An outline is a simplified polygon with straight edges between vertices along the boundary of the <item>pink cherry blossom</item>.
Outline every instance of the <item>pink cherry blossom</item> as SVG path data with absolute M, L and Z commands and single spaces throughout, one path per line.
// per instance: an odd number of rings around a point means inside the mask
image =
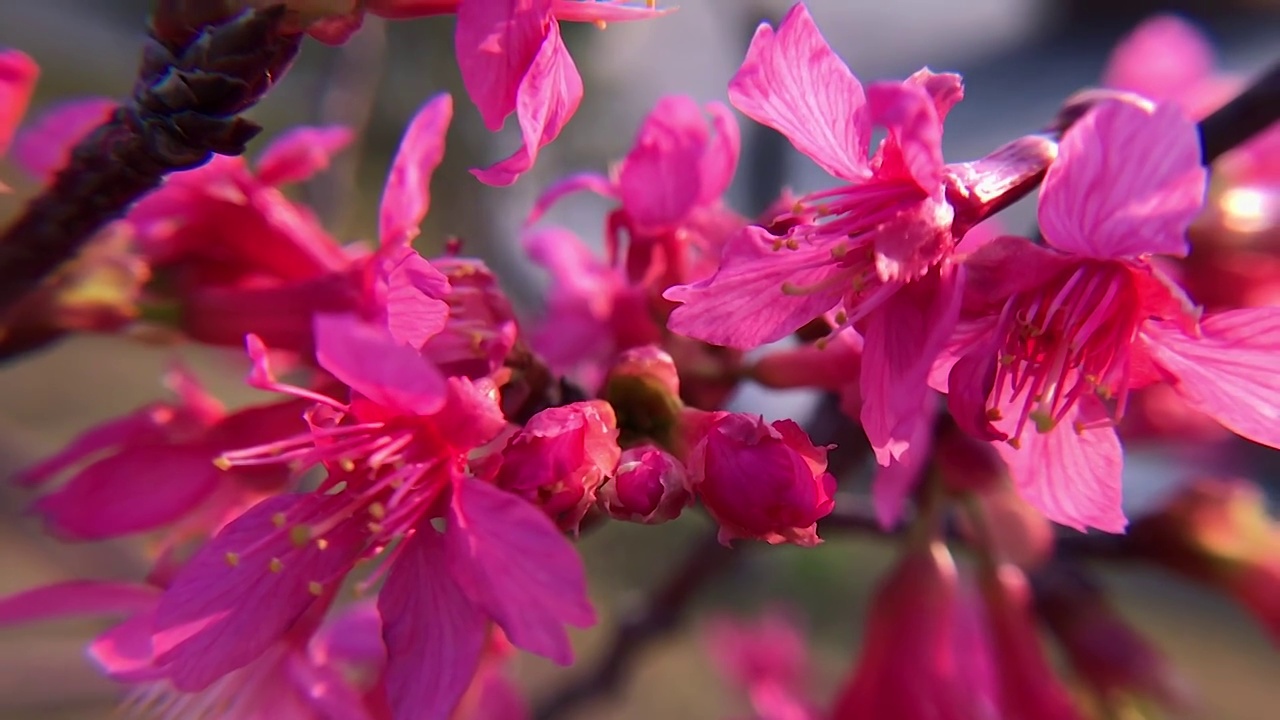
M 821 542 L 816 533 L 816 522 L 834 508 L 835 478 L 826 471 L 826 447 L 815 447 L 804 431 L 792 420 L 780 420 L 767 425 L 761 417 L 735 413 L 717 413 L 712 415 L 702 440 L 692 448 L 687 464 L 696 494 L 711 515 L 720 525 L 720 541 L 726 544 L 737 538 L 758 539 L 774 544 L 790 542 L 803 546 L 813 546 Z
M 301 416 L 307 404 L 294 401 L 257 406 L 229 412 L 182 369 L 170 371 L 167 383 L 177 396 L 174 401 L 155 403 L 85 431 L 58 454 L 16 475 L 17 482 L 30 487 L 41 487 L 70 472 L 70 479 L 34 502 L 33 511 L 44 519 L 51 533 L 64 539 L 84 541 L 105 539 L 169 526 L 166 548 L 189 537 L 204 539 L 252 504 L 285 487 L 289 472 L 283 468 L 252 468 L 220 469 L 213 462 L 222 452 L 247 445 L 269 442 L 294 434 L 305 427 Z
M 612 407 L 603 400 L 591 400 L 543 410 L 534 415 L 523 428 L 509 439 L 502 451 L 502 465 L 495 479 L 497 486 L 527 499 L 540 507 L 563 528 L 576 531 L 582 519 L 594 503 L 601 485 L 615 473 L 622 452 L 618 445 L 617 419 Z
M 610 516 L 620 520 L 650 524 L 666 522 L 679 516 L 684 508 L 692 504 L 692 495 L 686 469 L 680 461 L 665 451 L 652 445 L 625 449 L 618 462 L 616 473 L 599 491 L 599 504 Z
M 1004 237 L 981 247 L 967 262 L 975 279 L 970 306 L 984 309 L 959 333 L 968 348 L 950 370 L 950 408 L 963 427 L 981 438 L 1010 441 L 998 446 L 1024 496 L 1053 520 L 1068 525 L 1118 531 L 1126 524 L 1120 501 L 1121 455 L 1112 420 L 1122 415 L 1129 389 L 1161 380 L 1169 382 L 1186 402 L 1243 436 L 1276 446 L 1275 420 L 1280 395 L 1263 359 L 1280 350 L 1274 309 L 1227 311 L 1199 321 L 1185 298 L 1147 257 L 1154 254 L 1181 256 L 1187 252 L 1186 228 L 1201 207 L 1205 181 L 1195 129 L 1176 108 L 1113 102 L 1093 110 L 1065 135 L 1059 159 L 1046 175 L 1039 213 L 1048 248 Z
M 800 199 L 797 214 L 814 220 L 795 223 L 783 238 L 751 225 L 729 239 L 715 274 L 694 284 L 671 288 L 663 296 L 679 303 L 667 325 L 676 332 L 717 344 L 744 349 L 781 339 L 823 313 L 836 309 L 839 326 L 856 325 L 865 339 L 861 371 L 862 424 L 882 465 L 902 456 L 923 420 L 924 378 L 950 332 L 959 309 L 962 274 L 948 259 L 956 240 L 952 227 L 956 212 L 946 197 L 946 173 L 941 154 L 942 121 L 963 94 L 959 76 L 921 70 L 904 82 L 879 82 L 865 89 L 830 48 L 801 3 L 775 29 L 764 23 L 757 30 L 742 66 L 730 84 L 730 99 L 739 110 L 786 135 L 794 146 L 847 185 Z M 874 158 L 867 160 L 873 126 L 885 127 L 889 134 Z
M 545 191 L 526 221 L 533 224 L 556 202 L 571 192 L 588 190 L 618 201 L 619 207 L 609 214 L 606 227 L 609 266 L 617 266 L 626 238 L 625 260 L 626 276 L 631 283 L 660 283 L 662 287 L 695 280 L 711 273 L 726 238 L 746 222 L 720 200 L 733 178 L 740 149 L 739 127 L 728 108 L 717 102 L 706 104 L 709 123 L 695 100 L 684 96 L 668 96 L 660 99 L 645 119 L 627 156 L 612 169 L 608 178 L 592 172 L 571 176 Z
M 731 683 L 746 691 L 757 717 L 761 720 L 816 720 L 824 715 L 805 697 L 811 671 L 805 638 L 787 613 L 775 608 L 754 619 L 718 617 L 709 622 L 703 633 L 708 652 L 722 675 Z
M 576 553 L 545 515 L 524 500 L 465 474 L 467 456 L 497 436 L 505 426 L 492 382 L 444 376 L 422 353 L 381 326 L 354 316 L 316 316 L 317 358 L 320 366 L 351 389 L 349 403 L 281 383 L 273 377 L 263 345 L 251 336 L 248 349 L 255 362 L 252 383 L 313 401 L 310 432 L 272 444 L 224 454 L 222 462 L 232 467 L 289 464 L 302 469 L 323 463 L 329 475 L 315 493 L 281 495 L 262 502 L 231 523 L 180 570 L 158 606 L 155 623 L 156 662 L 181 690 L 199 690 L 260 657 L 317 600 L 331 595 L 358 559 L 377 556 L 395 539 L 403 540 L 376 571 L 388 578 L 378 598 L 388 656 L 386 680 L 394 718 L 447 717 L 474 676 L 488 622 L 497 622 L 515 645 L 567 664 L 571 655 L 563 624 L 587 625 L 594 621 Z M 432 522 L 443 518 L 446 529 L 443 535 Z M 236 644 L 219 642 L 225 637 L 242 637 Z

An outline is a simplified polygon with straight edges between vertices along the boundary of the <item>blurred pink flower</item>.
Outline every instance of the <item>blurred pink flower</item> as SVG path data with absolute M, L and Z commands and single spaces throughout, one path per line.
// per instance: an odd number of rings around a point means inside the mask
M 1066 133 L 1059 158 L 1045 177 L 1038 214 L 1048 248 L 1009 236 L 986 244 L 965 261 L 972 280 L 966 320 L 957 336 L 958 350 L 948 378 L 950 407 L 959 424 L 977 437 L 1008 442 L 997 445 L 1024 497 L 1057 523 L 1119 532 L 1127 524 L 1121 506 L 1121 452 L 1113 424 L 1123 414 L 1129 389 L 1168 381 L 1186 402 L 1238 434 L 1264 444 L 1280 446 L 1274 418 L 1280 410 L 1280 387 L 1270 369 L 1280 349 L 1280 310 L 1269 308 L 1226 311 L 1201 320 L 1181 291 L 1148 260 L 1154 254 L 1181 256 L 1187 253 L 1186 228 L 1201 207 L 1205 180 L 1195 128 L 1176 108 L 1109 102 L 1090 112 Z
M 803 546 L 814 546 L 821 542 L 816 533 L 816 521 L 832 512 L 836 480 L 827 472 L 826 447 L 816 447 L 801 427 L 791 420 L 780 420 L 767 425 L 762 417 L 736 413 L 712 413 L 701 440 L 692 449 L 687 464 L 695 492 L 707 510 L 720 526 L 719 536 L 722 544 L 738 538 L 763 540 L 772 544 L 788 542 Z
M 882 466 L 903 455 L 925 419 L 921 413 L 929 368 L 946 341 L 958 313 L 962 277 L 948 258 L 957 239 L 951 231 L 956 212 L 947 199 L 941 145 L 943 119 L 963 93 L 959 76 L 921 70 L 904 82 L 878 82 L 866 89 L 829 47 L 802 3 L 792 8 L 776 30 L 764 23 L 757 30 L 743 64 L 730 85 L 730 99 L 739 110 L 786 135 L 794 146 L 847 185 L 801 198 L 797 213 L 814 219 L 791 227 L 785 237 L 776 237 L 760 226 L 749 226 L 729 239 L 715 274 L 696 283 L 670 288 L 664 297 L 683 304 L 672 312 L 668 325 L 673 331 L 712 343 L 745 349 L 780 339 L 822 314 L 835 309 L 838 327 L 856 325 L 865 340 L 861 365 L 862 424 Z M 867 159 L 874 125 L 889 132 L 874 158 Z
M 790 618 L 780 610 L 772 610 L 752 619 L 740 619 L 723 616 L 709 620 L 703 632 L 704 645 L 721 674 L 733 685 L 745 691 L 759 720 L 816 720 L 824 716 L 808 699 L 806 689 L 811 671 L 806 640 Z
M 0 55 L 0 158 L 4 158 L 19 124 L 25 114 L 39 75 L 39 68 L 29 56 L 17 50 L 1 50 Z M 0 192 L 6 191 L 7 187 L 0 182 Z

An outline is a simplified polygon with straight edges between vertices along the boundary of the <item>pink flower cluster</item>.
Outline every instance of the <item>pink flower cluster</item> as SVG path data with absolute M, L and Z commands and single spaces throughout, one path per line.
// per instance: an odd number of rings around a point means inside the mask
M 112 286 L 112 331 L 125 322 L 208 345 L 247 349 L 249 385 L 279 397 L 261 405 L 229 410 L 180 365 L 164 378 L 173 396 L 92 428 L 14 480 L 40 493 L 32 508 L 56 537 L 77 542 L 158 533 L 150 574 L 137 584 L 83 580 L 43 587 L 0 600 L 0 625 L 89 613 L 122 618 L 90 644 L 90 657 L 128 690 L 133 708 L 163 717 L 514 720 L 528 715 L 503 666 L 515 647 L 567 666 L 574 657 L 568 629 L 597 622 L 574 537 L 609 519 L 653 526 L 698 506 L 718 526 L 718 540 L 818 546 L 820 523 L 846 502 L 823 445 L 796 422 L 725 409 L 741 382 L 832 391 L 865 436 L 878 469 L 871 488 L 878 525 L 911 524 L 906 550 L 876 592 L 861 658 L 829 713 L 807 699 L 804 642 L 778 617 L 751 631 L 726 622 L 710 632 L 718 663 L 761 718 L 1081 718 L 1035 638 L 1034 611 L 1045 615 L 1078 673 L 1104 691 L 1137 685 L 1172 702 L 1179 694 L 1155 656 L 1090 588 L 1067 577 L 1034 598 L 1027 577 L 1053 553 L 1053 522 L 1080 530 L 1126 531 L 1121 439 L 1171 435 L 1148 421 L 1159 402 L 1262 445 L 1280 449 L 1280 308 L 1224 292 L 1202 311 L 1193 290 L 1220 282 L 1234 254 L 1201 275 L 1184 259 L 1215 240 L 1204 234 L 1208 177 L 1194 120 L 1223 99 L 1204 59 L 1194 54 L 1168 78 L 1144 73 L 1135 60 L 1162 36 L 1195 45 L 1165 19 L 1143 29 L 1119 49 L 1106 82 L 1125 91 L 1093 104 L 1058 137 L 1028 136 L 973 162 L 947 162 L 941 149 L 945 119 L 965 94 L 960 76 L 924 68 L 904 80 L 863 84 L 829 46 L 802 3 L 776 25 L 761 24 L 727 90 L 733 108 L 780 133 L 834 178 L 837 187 L 779 201 L 751 219 L 723 201 L 739 163 L 739 125 L 728 105 L 665 96 L 642 122 L 629 152 L 606 173 L 573 174 L 545 191 L 528 214 L 520 244 L 553 281 L 538 326 L 523 325 L 493 271 L 457 246 L 432 259 L 415 250 L 454 109 L 449 94 L 429 99 L 407 126 L 381 195 L 376 243 L 341 244 L 286 188 L 322 172 L 353 138 L 346 127 L 299 127 L 278 137 L 252 161 L 225 157 L 170 177 L 114 226 L 101 256 L 145 268 L 128 276 L 90 272 L 101 257 L 85 253 L 84 282 Z M 562 0 L 362 0 L 318 18 L 307 31 L 326 42 L 343 42 L 368 14 L 395 19 L 457 13 L 455 44 L 464 85 L 491 131 L 516 113 L 524 143 L 511 157 L 472 174 L 493 186 L 514 183 L 577 110 L 583 85 L 560 35 L 558 21 L 614 22 L 665 14 L 651 3 Z M 1227 588 L 1275 630 L 1276 529 L 1243 486 L 1205 481 L 1132 529 L 1141 554 Z M 65 166 L 70 148 L 116 107 L 94 98 L 59 106 L 17 134 L 13 158 L 43 183 Z M 13 51 L 0 53 L 0 154 L 8 149 L 36 81 L 35 63 Z M 602 258 L 570 231 L 541 222 L 558 201 L 582 190 L 607 199 Z M 1272 193 L 1277 178 L 1272 131 L 1223 159 L 1230 187 Z M 1037 239 L 995 233 L 981 223 L 1042 175 Z M 951 532 L 979 550 L 973 573 L 961 573 L 941 537 L 950 504 L 966 509 Z M 1239 530 L 1226 516 L 1260 527 L 1234 558 L 1213 540 Z M 1120 638 L 1133 661 L 1116 665 L 1095 651 L 1100 637 Z

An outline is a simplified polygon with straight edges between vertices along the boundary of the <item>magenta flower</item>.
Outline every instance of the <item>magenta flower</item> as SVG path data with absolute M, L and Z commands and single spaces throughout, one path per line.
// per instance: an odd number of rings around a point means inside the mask
M 827 472 L 826 447 L 815 447 L 804 431 L 792 420 L 780 420 L 767 425 L 760 416 L 722 412 L 712 414 L 701 440 L 692 448 L 687 464 L 696 494 L 720 527 L 719 538 L 725 544 L 736 538 L 760 539 L 773 544 L 789 542 L 808 547 L 821 542 L 816 533 L 816 522 L 831 512 L 834 506 L 835 478 Z
M 39 68 L 29 56 L 17 50 L 2 50 L 0 54 L 0 158 L 4 158 L 17 128 L 26 111 L 39 75 Z M 0 192 L 6 191 L 7 187 L 0 182 Z
M 795 5 L 776 30 L 766 24 L 758 28 L 742 66 L 730 84 L 730 99 L 739 110 L 786 135 L 794 146 L 847 185 L 800 199 L 796 214 L 800 218 L 783 237 L 775 237 L 764 228 L 751 225 L 728 240 L 715 275 L 693 284 L 671 288 L 664 297 L 679 302 L 667 325 L 676 332 L 716 344 L 746 349 L 780 339 L 822 314 L 835 309 L 839 326 L 855 325 L 865 339 L 861 375 L 862 401 L 861 422 L 882 465 L 902 456 L 922 421 L 927 371 L 949 335 L 959 309 L 960 273 L 947 259 L 956 241 L 952 228 L 955 212 L 945 195 L 941 140 L 943 118 L 963 94 L 959 76 L 921 70 L 904 82 L 879 82 L 865 89 L 829 47 L 803 5 Z M 867 160 L 873 125 L 886 127 L 889 135 L 871 160 Z
M 496 475 L 495 484 L 502 489 L 525 498 L 543 509 L 561 528 L 576 532 L 584 516 L 595 503 L 599 489 L 615 472 L 622 452 L 618 444 L 617 420 L 612 406 L 602 400 L 591 400 L 543 410 L 534 415 L 506 444 L 502 451 L 502 464 Z
M 746 691 L 757 717 L 763 720 L 816 720 L 824 715 L 806 699 L 806 690 L 811 674 L 809 653 L 805 638 L 788 615 L 780 610 L 771 610 L 752 620 L 723 617 L 714 618 L 704 630 L 704 643 L 719 672 L 732 684 Z
M 223 463 L 232 467 L 287 464 L 303 469 L 322 463 L 329 475 L 316 492 L 278 496 L 262 502 L 231 523 L 181 569 L 157 608 L 153 641 L 157 663 L 179 690 L 198 691 L 264 654 L 311 605 L 331 596 L 358 560 L 380 556 L 393 541 L 400 540 L 376 572 L 387 577 L 378 599 L 388 657 L 386 683 L 395 718 L 447 717 L 473 679 L 489 622 L 497 623 L 515 645 L 566 664 L 572 655 L 563 624 L 588 625 L 595 619 L 586 597 L 581 565 L 571 545 L 537 507 L 466 474 L 467 457 L 497 436 L 505 426 L 492 382 L 444 377 L 413 345 L 398 339 L 386 328 L 354 316 L 316 316 L 317 359 L 321 367 L 352 389 L 349 403 L 279 383 L 272 375 L 261 342 L 251 336 L 248 348 L 256 366 L 250 380 L 258 387 L 290 393 L 317 403 L 308 414 L 311 431 L 288 440 L 223 455 Z M 447 529 L 442 534 L 432 522 L 442 519 Z
M 712 272 L 726 238 L 745 224 L 745 220 L 724 205 L 721 198 L 731 183 L 740 151 L 740 134 L 731 110 L 717 102 L 708 103 L 704 111 L 712 117 L 709 124 L 697 102 L 682 95 L 662 97 L 641 125 L 630 152 L 606 177 L 592 172 L 572 176 L 545 191 L 525 223 L 535 223 L 549 207 L 569 193 L 587 190 L 618 201 L 619 207 L 609 214 L 606 229 L 609 266 L 618 266 L 624 235 L 628 242 L 626 253 L 626 276 L 631 283 L 658 282 L 663 289 L 671 284 L 694 281 Z
M 1151 255 L 1186 255 L 1186 228 L 1201 208 L 1205 180 L 1195 127 L 1174 107 L 1111 102 L 1092 111 L 1068 132 L 1043 187 L 1038 217 L 1048 248 L 1017 238 L 1001 238 L 979 249 L 966 263 L 974 280 L 966 304 L 976 313 L 960 330 L 961 359 L 949 370 L 950 406 L 959 423 L 975 436 L 1009 442 L 998 445 L 1022 494 L 1053 520 L 1067 525 L 1117 531 L 1125 526 L 1120 487 L 1121 451 L 1113 426 L 1131 388 L 1168 381 L 1184 401 L 1240 435 L 1270 446 L 1280 446 L 1280 389 L 1270 368 L 1280 349 L 1280 312 L 1275 308 L 1226 311 L 1199 320 L 1184 296 L 1149 260 Z
M 16 481 L 28 487 L 41 487 L 70 472 L 70 478 L 58 488 L 40 497 L 31 509 L 43 518 L 51 533 L 66 540 L 98 540 L 168 527 L 165 548 L 190 538 L 206 539 L 247 507 L 284 488 L 290 473 L 284 468 L 217 468 L 213 462 L 223 451 L 284 438 L 303 430 L 302 413 L 307 405 L 294 401 L 257 406 L 229 412 L 181 368 L 168 373 L 167 383 L 177 397 L 174 401 L 155 403 L 85 431 L 58 454 L 17 474 Z

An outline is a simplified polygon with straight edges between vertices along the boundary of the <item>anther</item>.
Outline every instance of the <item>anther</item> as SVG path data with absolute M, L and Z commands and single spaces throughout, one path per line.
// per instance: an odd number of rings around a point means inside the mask
M 316 538 L 315 542 L 317 549 L 322 550 L 322 551 L 328 548 L 329 544 L 328 540 L 324 538 Z
M 284 566 L 282 561 L 278 558 L 272 558 L 269 564 L 269 568 L 272 573 L 278 574 L 283 571 Z
M 315 581 L 311 581 L 308 585 L 308 589 L 311 594 L 318 597 L 323 593 L 323 585 L 319 582 Z
M 240 559 L 240 554 L 233 552 L 227 552 L 225 556 L 225 560 L 230 567 L 235 567 L 239 565 Z
M 354 461 L 349 458 L 343 458 L 339 460 L 339 467 L 346 472 L 353 472 L 356 466 Z

